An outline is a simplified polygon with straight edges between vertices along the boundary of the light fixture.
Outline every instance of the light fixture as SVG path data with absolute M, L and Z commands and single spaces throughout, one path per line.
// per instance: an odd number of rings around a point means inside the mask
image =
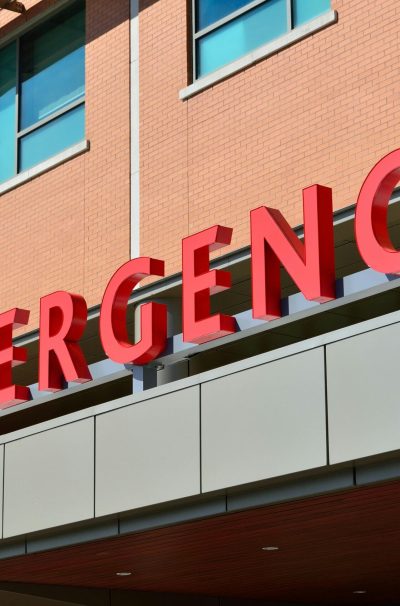
M 277 546 L 265 546 L 267 547 L 262 547 L 262 550 L 270 552 L 277 551 L 279 550 L 279 547 Z
M 365 590 L 357 590 L 353 591 L 353 594 L 365 594 L 368 592 Z
M 121 571 L 123 572 L 118 572 L 117 571 L 116 576 L 123 577 L 131 576 L 132 574 L 132 572 L 125 571 L 127 572 Z

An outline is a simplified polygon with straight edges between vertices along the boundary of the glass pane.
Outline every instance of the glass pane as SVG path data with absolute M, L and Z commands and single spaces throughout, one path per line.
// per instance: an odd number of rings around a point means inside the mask
M 270 0 L 265 3 L 199 39 L 197 43 L 197 76 L 203 76 L 215 70 L 283 34 L 287 31 L 287 0 Z
M 57 154 L 67 148 L 83 140 L 85 135 L 85 107 L 84 104 L 64 114 L 25 136 L 20 141 L 19 171 L 24 171 L 41 162 Z
M 75 100 L 83 97 L 85 84 L 85 14 L 83 1 L 73 3 L 67 10 L 56 14 L 42 25 L 21 38 L 20 54 L 21 58 L 21 98 L 20 131 L 56 112 Z
M 321 14 L 330 10 L 331 6 L 330 0 L 293 0 L 293 26 L 296 27 L 316 17 Z
M 200 30 L 241 8 L 253 0 L 196 0 L 196 31 Z
M 15 173 L 15 156 L 16 134 L 16 43 L 13 43 L 8 46 L 0 50 L 0 182 L 4 181 L 12 177 Z

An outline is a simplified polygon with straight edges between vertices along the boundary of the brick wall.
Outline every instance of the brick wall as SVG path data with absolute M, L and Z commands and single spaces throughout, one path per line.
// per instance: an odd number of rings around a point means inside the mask
M 178 97 L 179 90 L 187 85 L 187 13 L 185 0 L 140 0 L 140 97 L 141 253 L 165 259 L 167 273 L 179 271 L 181 238 L 217 222 L 234 227 L 233 249 L 249 244 L 249 211 L 262 203 L 280 208 L 292 225 L 302 223 L 301 188 L 316 182 L 333 187 L 335 209 L 353 204 L 366 173 L 381 156 L 397 147 L 400 123 L 398 66 L 400 57 L 400 5 L 398 0 L 367 3 L 361 0 L 333 0 L 333 7 L 339 12 L 339 22 L 183 102 Z M 112 272 L 129 257 L 129 0 L 87 0 L 86 125 L 91 151 L 0 197 L 0 221 L 3 228 L 0 243 L 0 310 L 16 305 L 32 309 L 31 329 L 36 326 L 39 297 L 60 288 L 85 294 L 89 305 L 97 304 Z M 6 11 L 0 11 L 0 37 L 56 0 L 25 0 L 28 11 L 22 18 Z
M 129 98 L 129 4 L 126 0 L 114 2 L 111 10 L 109 0 L 87 0 L 86 94 L 86 136 L 91 145 L 91 151 L 64 164 L 0 197 L 0 223 L 3 227 L 0 242 L 0 310 L 18 306 L 31 309 L 30 329 L 37 327 L 39 297 L 60 289 L 85 294 L 89 306 L 99 303 L 103 291 L 114 270 L 129 258 L 130 226 L 130 211 Z M 21 17 L 4 10 L 0 12 L 0 37 L 55 2 L 26 0 L 27 14 Z
M 400 145 L 400 82 L 398 66 L 400 62 L 400 3 L 396 0 L 367 3 L 363 0 L 333 0 L 332 5 L 339 15 L 338 23 L 247 69 L 184 102 L 178 100 L 178 91 L 187 85 L 186 28 L 186 2 L 182 0 L 142 0 L 140 20 L 141 96 L 141 252 L 165 258 L 169 273 L 180 269 L 180 238 L 217 222 L 234 228 L 233 248 L 249 244 L 249 210 L 263 204 L 279 208 L 293 225 L 302 223 L 301 189 L 316 182 L 333 187 L 335 209 L 354 203 L 363 180 L 376 161 Z

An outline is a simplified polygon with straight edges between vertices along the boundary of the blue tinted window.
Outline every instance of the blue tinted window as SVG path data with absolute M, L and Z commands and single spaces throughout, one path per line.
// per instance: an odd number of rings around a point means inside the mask
M 241 8 L 253 0 L 198 0 L 197 2 L 196 27 L 197 31 L 202 29 L 215 22 L 225 17 L 235 11 Z
M 20 54 L 21 58 L 21 90 L 20 129 L 22 130 L 60 110 L 77 100 L 83 97 L 85 85 L 85 16 L 83 3 L 79 2 L 48 20 L 40 27 L 27 34 L 21 38 Z
M 0 184 L 16 174 L 42 162 L 84 139 L 85 135 L 85 0 L 71 0 L 66 8 L 55 13 L 16 41 L 0 49 Z
M 71 146 L 76 143 L 80 142 L 85 137 L 85 109 L 83 104 L 78 107 L 68 112 L 21 138 L 20 143 L 19 170 L 24 171 Z
M 195 40 L 194 72 L 196 77 L 201 77 L 237 59 L 287 32 L 290 23 L 295 28 L 309 21 L 330 10 L 332 0 L 264 0 L 257 3 L 253 0 L 195 0 L 195 27 L 196 31 Z M 242 13 L 238 16 L 234 16 L 237 11 Z M 202 33 L 207 27 L 209 31 Z
M 242 15 L 199 39 L 197 43 L 197 76 L 203 76 L 248 53 L 267 42 L 287 32 L 287 0 L 270 0 L 269 1 Z
M 327 11 L 331 8 L 330 0 L 293 0 L 293 22 L 294 28 L 310 20 Z
M 16 134 L 16 43 L 13 43 L 8 46 L 0 50 L 0 182 L 10 178 L 15 174 L 15 156 Z

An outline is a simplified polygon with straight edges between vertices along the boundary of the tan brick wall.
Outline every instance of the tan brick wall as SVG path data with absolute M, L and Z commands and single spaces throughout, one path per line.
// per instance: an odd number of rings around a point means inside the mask
M 335 209 L 354 203 L 365 175 L 379 158 L 400 145 L 400 77 L 400 1 L 368 2 L 361 0 L 333 0 L 332 4 L 339 14 L 339 22 L 184 102 L 178 100 L 178 91 L 188 84 L 186 72 L 186 3 L 182 0 L 141 0 L 140 31 L 141 74 L 141 253 L 165 258 L 169 274 L 180 269 L 180 238 L 217 222 L 234 228 L 233 248 L 249 244 L 249 210 L 263 204 L 280 208 L 292 225 L 302 222 L 301 188 L 316 182 L 333 187 Z
M 400 5 L 397 0 L 368 3 L 368 11 L 363 0 L 333 0 L 333 7 L 339 11 L 339 22 L 182 103 L 177 92 L 187 85 L 187 17 L 185 0 L 140 0 L 140 85 L 141 253 L 166 259 L 167 274 L 180 270 L 180 238 L 218 222 L 235 228 L 232 249 L 249 244 L 249 210 L 263 203 L 280 208 L 293 225 L 302 222 L 301 189 L 317 181 L 333 188 L 335 209 L 353 203 L 366 173 L 382 155 L 397 147 L 400 122 L 398 68 L 400 52 Z M 39 296 L 61 288 L 85 294 L 89 305 L 97 304 L 112 272 L 129 257 L 129 0 L 121 0 L 110 5 L 109 0 L 87 0 L 86 109 L 87 138 L 91 141 L 91 151 L 0 197 L 0 220 L 3 227 L 0 243 L 0 310 L 17 305 L 32 309 L 31 329 L 36 326 Z M 57 0 L 24 0 L 29 12 L 21 18 L 5 11 L 0 12 L 0 36 Z
M 103 291 L 114 270 L 129 258 L 130 226 L 130 210 L 129 99 L 129 4 L 127 0 L 114 2 L 111 11 L 109 0 L 87 0 L 86 92 L 86 136 L 91 145 L 90 151 L 0 197 L 0 222 L 2 229 L 0 244 L 0 311 L 15 306 L 26 307 L 32 311 L 30 329 L 37 326 L 39 298 L 43 295 L 61 289 L 85 294 L 89 306 L 99 303 Z M 0 37 L 55 2 L 24 1 L 28 11 L 25 16 L 19 17 L 7 11 L 0 12 Z

